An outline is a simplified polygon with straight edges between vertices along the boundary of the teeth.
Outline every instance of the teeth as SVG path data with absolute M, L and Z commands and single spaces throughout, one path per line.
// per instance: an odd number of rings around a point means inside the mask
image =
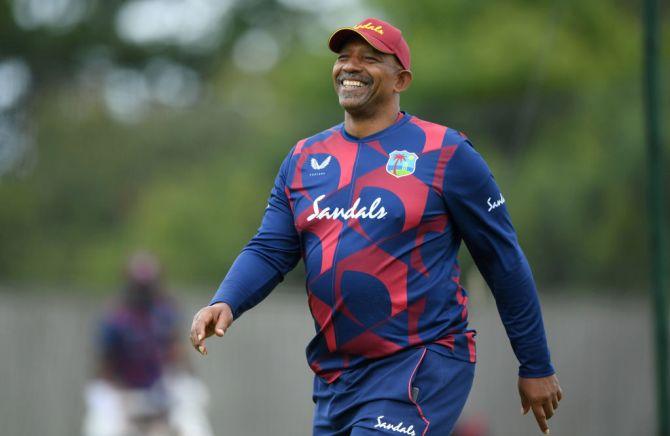
M 361 87 L 365 85 L 362 82 L 354 80 L 344 80 L 343 79 L 342 84 L 344 87 Z

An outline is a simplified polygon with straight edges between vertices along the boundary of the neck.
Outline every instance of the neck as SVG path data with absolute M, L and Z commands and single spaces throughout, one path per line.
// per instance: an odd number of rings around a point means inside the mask
M 395 104 L 383 110 L 379 110 L 372 114 L 364 114 L 352 113 L 345 111 L 344 127 L 347 133 L 352 136 L 357 138 L 361 138 L 369 136 L 386 128 L 394 124 L 399 117 L 399 105 Z

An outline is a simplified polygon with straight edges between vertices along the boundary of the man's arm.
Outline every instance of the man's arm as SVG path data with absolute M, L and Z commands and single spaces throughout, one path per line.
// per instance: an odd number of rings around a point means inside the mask
M 231 267 L 208 307 L 204 307 L 195 315 L 191 329 L 191 340 L 195 348 L 203 354 L 207 353 L 204 339 L 214 334 L 222 337 L 230 324 L 244 312 L 262 301 L 297 263 L 300 258 L 300 241 L 294 225 L 293 216 L 285 190 L 291 152 L 281 165 L 265 210 L 261 225 L 257 233 L 244 248 Z
M 561 395 L 548 349 L 537 291 L 528 262 L 520 247 L 505 204 L 505 200 L 484 160 L 474 149 L 468 141 L 464 140 L 458 146 L 446 167 L 443 190 L 446 204 L 457 230 L 462 237 L 479 269 L 493 293 L 498 310 L 515 354 L 519 362 L 519 388 L 524 412 L 532 407 L 541 429 L 547 431 L 546 419 L 551 417 Z

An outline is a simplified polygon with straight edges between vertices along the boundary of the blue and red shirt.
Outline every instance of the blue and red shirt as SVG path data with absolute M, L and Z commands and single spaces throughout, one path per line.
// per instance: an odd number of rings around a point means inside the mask
M 178 312 L 171 302 L 164 298 L 157 298 L 151 305 L 145 308 L 134 307 L 124 302 L 116 307 L 106 315 L 100 326 L 99 351 L 110 376 L 124 387 L 129 388 L 148 388 L 154 385 L 161 377 L 165 368 L 170 362 L 170 353 L 175 340 L 175 336 L 178 326 Z
M 536 289 L 529 265 L 520 247 L 502 195 L 486 163 L 465 136 L 454 130 L 404 113 L 392 126 L 365 138 L 351 137 L 341 124 L 297 143 L 282 163 L 259 230 L 235 261 L 210 304 L 221 302 L 229 304 L 236 318 L 261 301 L 302 258 L 306 268 L 306 291 L 317 334 L 307 346 L 307 359 L 314 372 L 332 383 L 345 369 L 422 344 L 439 343 L 445 352 L 457 359 L 475 362 L 474 330 L 468 330 L 467 293 L 461 285 L 457 254 L 463 240 L 492 291 L 514 351 L 520 363 L 519 376 L 541 377 L 553 374 Z

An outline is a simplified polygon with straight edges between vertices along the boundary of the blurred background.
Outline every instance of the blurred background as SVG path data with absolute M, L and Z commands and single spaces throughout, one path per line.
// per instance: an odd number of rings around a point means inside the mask
M 163 282 L 181 310 L 179 341 L 187 348 L 188 325 L 197 308 L 206 304 L 244 243 L 255 233 L 280 161 L 296 141 L 343 121 L 330 81 L 333 56 L 325 42 L 335 29 L 373 15 L 400 26 L 412 50 L 414 82 L 402 99 L 403 110 L 465 132 L 487 160 L 500 184 L 538 284 L 550 346 L 566 397 L 551 425 L 553 435 L 652 435 L 655 427 L 653 339 L 649 286 L 644 119 L 642 111 L 642 2 L 619 0 L 392 2 L 375 0 L 0 0 L 0 419 L 3 435 L 80 435 L 85 413 L 84 387 L 96 374 L 99 322 L 126 284 L 123 272 L 130 255 L 138 249 L 150 250 L 162 264 Z M 263 304 L 240 319 L 225 341 L 212 341 L 207 359 L 191 353 L 191 368 L 209 387 L 209 416 L 216 435 L 309 435 L 311 412 L 311 377 L 303 352 L 312 331 L 299 267 Z M 463 249 L 465 285 L 471 292 L 472 327 L 479 331 L 477 376 L 463 419 L 485 429 L 476 434 L 492 436 L 539 434 L 532 417 L 520 417 L 515 362 L 488 290 Z M 670 33 L 662 28 L 662 77 L 670 77 Z M 670 91 L 666 81 L 660 96 L 666 126 Z M 667 24 L 670 14 L 667 2 L 662 9 L 661 23 Z

